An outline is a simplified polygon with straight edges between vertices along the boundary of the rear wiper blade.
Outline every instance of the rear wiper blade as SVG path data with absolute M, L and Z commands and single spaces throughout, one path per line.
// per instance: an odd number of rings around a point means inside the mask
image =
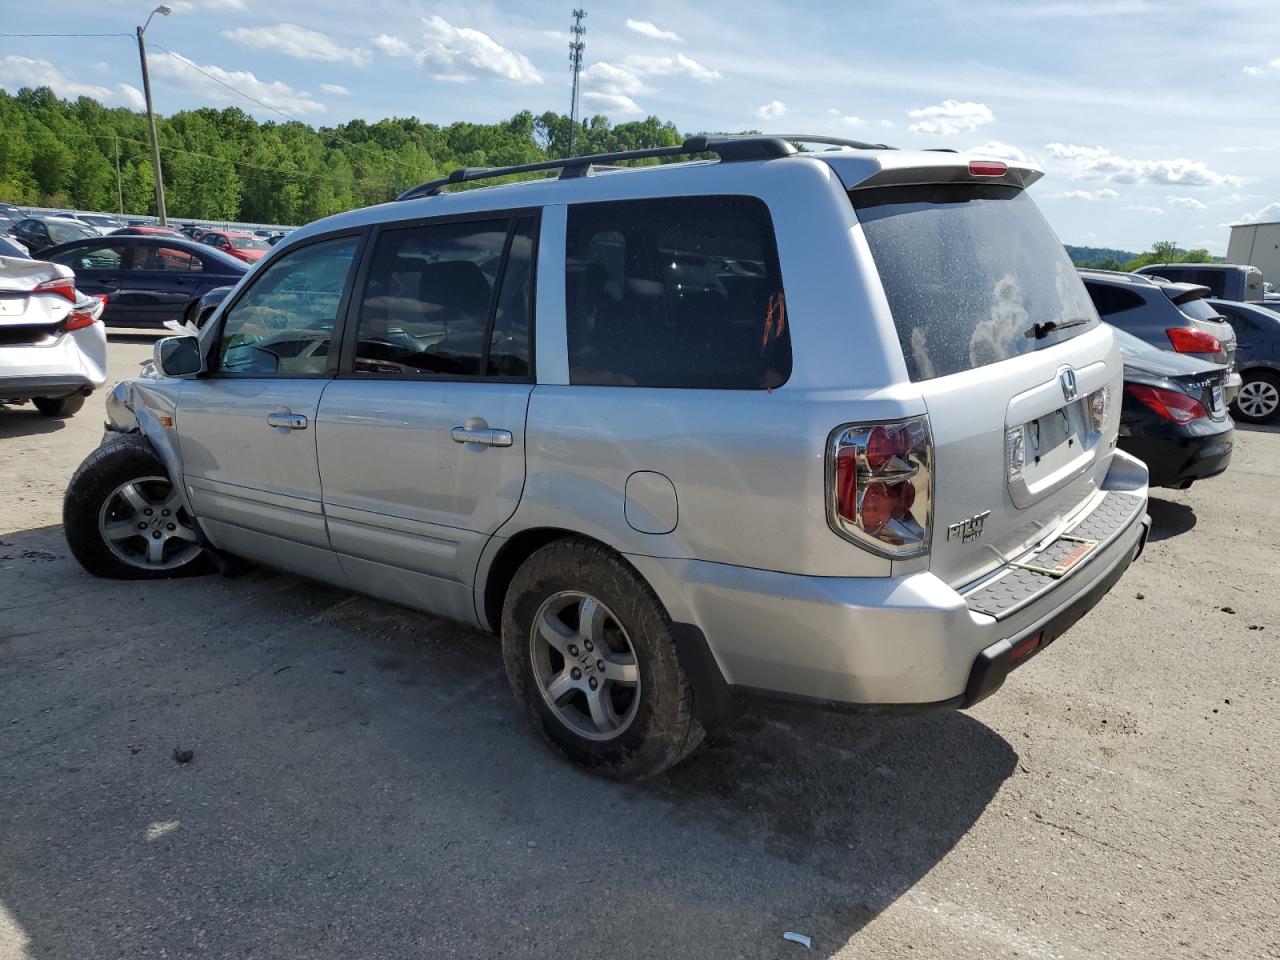
M 1042 339 L 1055 331 L 1082 325 L 1088 323 L 1088 318 L 1081 317 L 1060 321 L 1050 321 L 1035 324 L 1023 333 L 1027 338 Z

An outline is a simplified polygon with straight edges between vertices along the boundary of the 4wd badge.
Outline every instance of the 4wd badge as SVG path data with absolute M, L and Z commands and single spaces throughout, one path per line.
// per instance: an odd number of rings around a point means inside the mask
M 985 521 L 990 515 L 991 511 L 987 510 L 973 516 L 965 520 L 950 524 L 947 528 L 947 541 L 957 540 L 963 543 L 967 543 L 983 537 Z

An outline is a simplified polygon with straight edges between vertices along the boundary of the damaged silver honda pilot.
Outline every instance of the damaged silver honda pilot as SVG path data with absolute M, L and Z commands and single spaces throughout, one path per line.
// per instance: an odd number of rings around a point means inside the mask
M 117 387 L 109 400 L 110 432 L 72 478 L 65 505 L 66 536 L 80 563 L 94 575 L 137 579 L 188 573 L 232 555 L 498 632 L 508 677 L 521 709 L 544 738 L 569 759 L 614 778 L 650 776 L 686 757 L 739 700 L 758 694 L 840 708 L 970 707 L 1095 606 L 1142 549 L 1148 528 L 1146 468 L 1116 448 L 1123 366 L 1067 254 L 1025 191 L 1042 174 L 1030 166 L 947 152 L 906 152 L 825 137 L 695 137 L 681 146 L 455 174 L 410 190 L 397 201 L 325 219 L 293 232 L 243 279 L 197 336 L 160 341 L 151 372 Z M 450 184 L 540 170 L 560 176 L 447 193 Z M 624 160 L 701 154 L 716 158 L 621 169 Z M 833 148 L 797 152 L 800 140 Z

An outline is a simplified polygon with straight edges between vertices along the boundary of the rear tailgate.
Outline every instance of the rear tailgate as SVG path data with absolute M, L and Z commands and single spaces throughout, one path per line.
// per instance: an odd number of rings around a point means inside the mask
M 934 446 L 933 527 L 929 569 L 952 586 L 965 585 L 1031 545 L 1059 533 L 1068 517 L 1086 506 L 1106 474 L 1117 431 L 1121 364 L 1110 330 L 1102 325 L 1070 259 L 1019 183 L 962 181 L 906 183 L 899 181 L 885 187 L 873 182 L 849 191 L 884 287 L 909 374 L 926 402 Z

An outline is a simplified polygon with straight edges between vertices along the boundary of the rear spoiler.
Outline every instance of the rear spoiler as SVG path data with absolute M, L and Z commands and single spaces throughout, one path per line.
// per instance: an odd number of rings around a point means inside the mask
M 1174 304 L 1180 304 L 1209 297 L 1213 294 L 1209 287 L 1200 285 L 1187 283 L 1167 283 L 1161 286 L 1165 293 Z

